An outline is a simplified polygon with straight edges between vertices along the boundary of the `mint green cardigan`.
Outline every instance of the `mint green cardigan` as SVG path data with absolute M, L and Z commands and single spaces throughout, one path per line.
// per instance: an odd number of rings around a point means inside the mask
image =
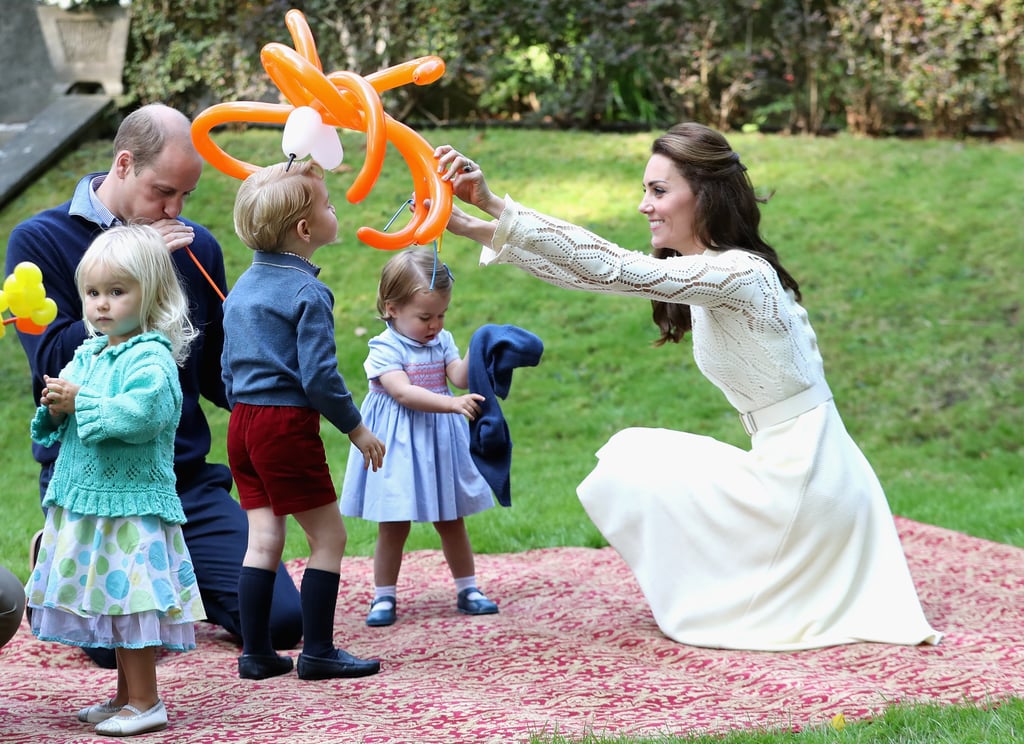
M 107 517 L 157 515 L 168 523 L 183 524 L 186 520 L 176 489 L 176 480 L 173 468 L 175 432 L 181 416 L 182 396 L 177 368 L 172 356 L 168 339 L 158 332 L 146 332 L 108 349 L 106 337 L 91 338 L 82 343 L 59 376 L 81 385 L 76 398 L 76 411 L 56 426 L 45 406 L 39 406 L 31 423 L 31 437 L 46 446 L 61 442 L 53 473 L 42 506 L 57 506 L 78 514 Z

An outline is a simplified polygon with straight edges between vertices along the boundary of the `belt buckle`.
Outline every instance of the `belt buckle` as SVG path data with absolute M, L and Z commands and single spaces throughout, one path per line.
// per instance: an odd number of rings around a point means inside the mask
M 753 413 L 740 413 L 739 417 L 744 428 L 747 434 L 751 437 L 757 430 L 757 425 Z

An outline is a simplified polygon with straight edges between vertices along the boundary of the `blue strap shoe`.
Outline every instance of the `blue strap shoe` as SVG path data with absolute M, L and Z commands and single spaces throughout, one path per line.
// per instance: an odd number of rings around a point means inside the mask
M 397 618 L 397 612 L 396 597 L 392 596 L 383 596 L 374 599 L 371 604 L 371 608 L 366 619 L 366 626 L 377 627 L 389 626 L 395 623 Z
M 475 587 L 470 587 L 459 592 L 457 600 L 457 607 L 460 613 L 471 615 L 480 615 L 495 614 L 499 612 L 497 604 L 488 598 Z

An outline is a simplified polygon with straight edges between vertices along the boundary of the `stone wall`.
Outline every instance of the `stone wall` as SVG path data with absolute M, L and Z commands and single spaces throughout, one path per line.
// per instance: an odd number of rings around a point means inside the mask
M 54 99 L 55 75 L 47 54 L 35 12 L 36 0 L 3 0 L 3 11 L 0 15 L 0 124 L 11 124 L 28 122 Z

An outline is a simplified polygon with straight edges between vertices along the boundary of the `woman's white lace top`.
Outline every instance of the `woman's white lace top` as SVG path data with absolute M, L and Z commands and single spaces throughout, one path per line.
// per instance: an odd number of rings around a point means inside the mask
M 739 412 L 748 412 L 779 402 L 824 380 L 823 363 L 805 310 L 781 284 L 772 266 L 760 257 L 741 250 L 713 251 L 664 259 L 619 247 L 580 227 L 521 206 L 506 196 L 506 206 L 499 219 L 491 249 L 482 249 L 481 264 L 510 263 L 551 284 L 565 288 L 634 296 L 691 306 L 694 359 L 702 373 L 718 387 Z

